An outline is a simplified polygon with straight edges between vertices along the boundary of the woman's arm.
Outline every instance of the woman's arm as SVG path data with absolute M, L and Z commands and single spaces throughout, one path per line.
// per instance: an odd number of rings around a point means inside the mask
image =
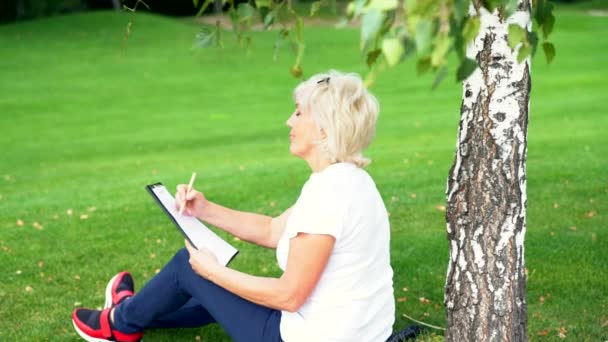
M 246 274 L 218 264 L 214 255 L 207 250 L 196 250 L 186 242 L 190 257 L 190 263 L 196 273 L 231 292 L 252 302 L 265 306 L 285 311 L 294 312 L 300 308 L 310 295 L 318 282 L 327 264 L 335 243 L 335 238 L 329 235 L 299 233 L 295 238 L 291 238 L 286 270 L 280 278 L 259 277 Z
M 284 231 L 287 219 L 291 211 L 291 207 L 276 218 L 264 215 L 234 210 L 209 201 L 207 205 L 198 218 L 213 225 L 222 229 L 243 240 L 251 242 L 261 246 L 272 248 L 276 248 L 279 239 Z
M 265 247 L 275 248 L 282 233 L 284 231 L 287 219 L 291 211 L 291 207 L 279 216 L 275 218 L 264 215 L 234 210 L 220 205 L 207 200 L 203 193 L 193 189 L 188 193 L 186 193 L 187 186 L 182 184 L 177 186 L 176 201 L 176 206 L 180 207 L 182 202 L 186 201 L 185 214 L 194 216 L 208 223 L 228 232 L 241 239 Z

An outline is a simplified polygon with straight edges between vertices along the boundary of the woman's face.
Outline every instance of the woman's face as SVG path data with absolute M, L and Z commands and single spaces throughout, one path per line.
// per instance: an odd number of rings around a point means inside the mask
M 311 113 L 305 108 L 296 103 L 295 110 L 286 122 L 287 126 L 291 128 L 290 133 L 290 153 L 305 160 L 310 160 L 315 157 L 318 152 L 318 147 L 315 142 L 320 140 L 322 136 L 321 132 L 314 121 Z

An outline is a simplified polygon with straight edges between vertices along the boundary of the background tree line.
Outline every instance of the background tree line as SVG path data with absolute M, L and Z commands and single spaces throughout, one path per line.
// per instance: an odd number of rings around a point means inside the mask
M 123 4 L 129 7 L 133 7 L 136 1 L 134 0 L 23 0 L 4 0 L 0 2 L 0 23 L 5 23 L 55 15 L 94 10 L 122 10 Z M 203 1 L 199 2 L 198 6 L 194 5 L 192 0 L 146 0 L 151 12 L 167 15 L 178 16 L 187 16 L 196 15 L 203 5 Z M 209 13 L 220 9 L 220 6 L 210 6 L 204 13 Z M 586 0 L 556 0 L 556 2 L 564 2 L 568 3 L 583 2 Z M 312 2 L 315 0 L 297 0 L 300 2 Z M 146 10 L 145 6 L 140 6 L 139 10 Z M 235 2 L 244 2 L 247 0 L 238 0 Z M 338 2 L 347 2 L 343 0 L 338 0 Z

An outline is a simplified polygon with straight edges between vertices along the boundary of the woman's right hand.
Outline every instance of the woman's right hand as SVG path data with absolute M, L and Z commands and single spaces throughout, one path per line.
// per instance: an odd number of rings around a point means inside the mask
M 203 213 L 209 202 L 205 197 L 203 193 L 198 191 L 193 188 L 188 192 L 188 184 L 179 184 L 177 187 L 177 191 L 175 196 L 176 202 L 176 209 L 179 211 L 183 202 L 185 202 L 185 207 L 183 213 L 185 215 L 193 216 L 199 218 L 203 216 Z

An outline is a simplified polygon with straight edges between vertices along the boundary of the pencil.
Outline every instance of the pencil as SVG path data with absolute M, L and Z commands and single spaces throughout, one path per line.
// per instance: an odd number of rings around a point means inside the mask
M 192 189 L 193 184 L 196 177 L 196 172 L 193 172 L 189 183 L 187 188 L 186 195 L 187 197 L 187 195 Z M 186 200 L 183 201 L 179 211 L 179 214 L 182 215 L 185 208 Z

